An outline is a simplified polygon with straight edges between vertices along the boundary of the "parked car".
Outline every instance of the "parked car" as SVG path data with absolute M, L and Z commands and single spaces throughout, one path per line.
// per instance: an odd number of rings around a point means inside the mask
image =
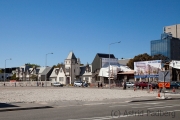
M 63 84 L 62 84 L 58 82 L 54 82 L 53 84 L 52 82 L 52 86 L 57 87 L 63 87 Z
M 75 87 L 82 87 L 82 83 L 83 85 L 83 87 L 88 87 L 88 84 L 84 82 L 80 81 L 75 81 L 74 84 Z
M 154 83 L 142 82 L 136 82 L 134 85 L 135 87 L 140 88 L 142 87 L 143 88 L 147 87 L 146 88 L 149 86 L 150 89 L 152 86 L 153 89 L 158 88 L 158 84 Z
M 126 87 L 131 88 L 129 87 L 134 87 L 134 83 L 132 82 L 126 82 Z
M 170 83 L 170 88 L 173 88 L 178 89 L 180 87 L 180 83 L 178 82 L 174 82 L 176 81 Z

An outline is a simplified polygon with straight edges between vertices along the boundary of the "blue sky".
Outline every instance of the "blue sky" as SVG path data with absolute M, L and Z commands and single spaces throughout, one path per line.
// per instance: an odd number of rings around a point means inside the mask
M 180 0 L 0 0 L 0 39 L 1 43 L 0 52 L 1 55 L 0 60 L 0 68 L 4 68 L 5 59 L 12 58 L 12 61 L 6 61 L 6 67 L 18 67 L 27 63 L 37 64 L 41 66 L 45 66 L 45 54 L 52 52 L 55 54 L 47 56 L 47 65 L 50 66 L 63 62 L 67 57 L 70 51 L 74 52 L 76 57 L 80 58 L 82 64 L 91 63 L 97 53 L 105 53 L 109 54 L 109 44 L 114 42 L 121 41 L 121 43 L 111 45 L 110 49 L 110 53 L 114 54 L 116 58 L 132 58 L 136 55 L 144 53 L 150 54 L 150 41 L 159 39 L 164 26 L 172 25 L 180 22 L 179 12 L 180 10 Z

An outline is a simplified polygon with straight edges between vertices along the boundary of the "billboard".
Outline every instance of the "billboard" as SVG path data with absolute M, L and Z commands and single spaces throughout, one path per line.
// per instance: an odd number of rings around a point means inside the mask
M 102 58 L 102 66 L 100 67 L 108 67 L 109 66 L 109 62 L 110 60 L 110 65 L 119 65 L 118 60 L 117 58 L 109 58 L 111 59 L 107 58 Z
M 161 65 L 162 67 L 161 63 L 161 60 L 153 60 L 151 61 L 144 61 L 134 62 L 134 72 L 135 70 L 134 77 L 137 78 L 158 78 L 159 74 L 159 71 L 161 71 Z
M 170 66 L 177 69 L 180 69 L 180 61 L 172 60 L 169 65 Z

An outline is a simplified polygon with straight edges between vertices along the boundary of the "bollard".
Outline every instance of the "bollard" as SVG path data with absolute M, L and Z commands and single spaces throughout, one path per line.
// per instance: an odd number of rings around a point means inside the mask
M 173 87 L 173 93 L 175 93 L 175 87 Z
M 160 90 L 158 90 L 158 97 L 160 97 Z

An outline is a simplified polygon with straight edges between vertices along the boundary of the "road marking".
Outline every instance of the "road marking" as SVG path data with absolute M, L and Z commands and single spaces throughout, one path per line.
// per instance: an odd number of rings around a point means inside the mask
M 125 106 L 138 105 L 140 105 L 142 106 L 144 104 L 153 104 L 151 103 L 142 103 L 140 104 L 132 104 L 120 105 L 112 105 L 108 107 L 112 107 L 123 106 Z M 160 104 L 165 102 L 155 102 L 157 103 L 152 103 L 155 104 Z
M 82 106 L 86 106 L 97 105 L 110 104 L 124 103 L 128 103 L 126 102 L 109 102 L 105 103 L 94 103 L 84 104 L 78 105 L 74 105 L 60 106 L 54 106 L 58 108 L 63 107 L 71 107 Z
M 166 102 L 157 102 L 153 103 L 143 103 L 146 104 L 155 104 L 164 103 Z
M 161 108 L 174 107 L 180 106 L 180 105 L 171 105 L 167 106 L 163 106 L 159 107 L 147 108 L 148 109 L 152 109 Z
M 130 107 L 133 108 L 142 108 L 149 107 L 153 107 L 151 106 L 144 106 L 142 107 Z
M 111 116 L 97 117 L 85 118 L 71 119 L 67 119 L 70 120 L 99 120 L 112 119 L 117 119 L 125 117 L 130 117 L 135 116 L 139 117 L 137 116 L 144 116 L 145 115 L 150 116 L 150 114 L 159 114 L 159 112 L 154 112 L 150 113 L 146 112 L 147 113 L 143 113 L 139 115 L 135 114 L 129 115 L 123 115 Z M 175 112 L 180 112 L 180 110 L 175 110 L 171 111 L 164 111 L 166 112 L 170 112 L 168 113 L 172 112 L 170 113 Z

